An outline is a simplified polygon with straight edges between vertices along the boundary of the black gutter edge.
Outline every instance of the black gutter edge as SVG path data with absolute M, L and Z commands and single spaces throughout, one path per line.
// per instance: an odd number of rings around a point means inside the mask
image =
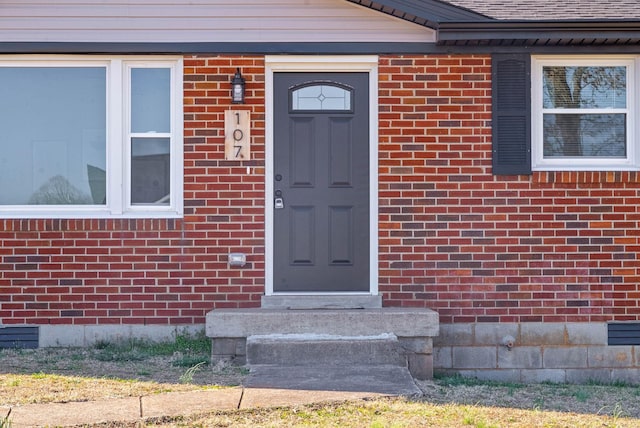
M 438 43 L 457 41 L 484 40 L 511 40 L 534 39 L 585 38 L 613 38 L 626 39 L 640 37 L 640 20 L 622 20 L 620 21 L 500 21 L 488 23 L 484 22 L 442 22 L 439 27 L 438 34 Z

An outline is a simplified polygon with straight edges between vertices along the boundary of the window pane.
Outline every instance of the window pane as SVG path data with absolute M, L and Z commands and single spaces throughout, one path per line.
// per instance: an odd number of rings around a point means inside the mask
M 601 157 L 622 158 L 626 157 L 626 114 L 544 114 L 543 118 L 544 150 L 544 157 Z
M 351 91 L 336 86 L 324 85 L 313 85 L 304 87 L 293 91 L 292 96 L 292 106 L 293 110 L 302 110 L 321 111 L 325 110 L 338 111 L 351 111 Z
M 132 138 L 131 152 L 131 204 L 144 204 L 169 205 L 170 201 L 170 138 Z
M 544 103 L 544 108 L 626 108 L 626 67 L 622 66 L 608 67 L 592 67 L 588 66 L 580 67 L 576 66 L 564 67 L 547 66 L 543 67 L 544 81 L 543 93 Z
M 105 204 L 106 186 L 105 174 L 106 164 L 106 69 L 102 67 L 0 67 L 0 205 L 46 205 Z
M 170 69 L 166 68 L 133 68 L 131 72 L 131 132 L 136 133 L 152 132 L 165 133 L 170 132 Z

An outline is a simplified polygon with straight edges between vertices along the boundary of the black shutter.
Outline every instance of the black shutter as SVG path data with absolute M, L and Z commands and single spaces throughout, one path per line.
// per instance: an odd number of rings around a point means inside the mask
M 531 77 L 530 54 L 493 54 L 492 59 L 492 113 L 493 175 L 518 175 L 531 174 L 531 102 L 530 83 Z

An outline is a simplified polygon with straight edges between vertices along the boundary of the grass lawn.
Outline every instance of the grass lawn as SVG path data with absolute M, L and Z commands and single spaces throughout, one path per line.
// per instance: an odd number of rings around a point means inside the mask
M 461 427 L 489 428 L 494 427 L 621 427 L 640 427 L 640 419 L 627 419 L 620 416 L 606 416 L 594 414 L 582 414 L 535 409 L 520 409 L 451 403 L 437 404 L 419 400 L 397 399 L 379 399 L 370 401 L 322 404 L 302 407 L 230 412 L 179 418 L 173 420 L 149 422 L 147 426 L 172 427 L 292 427 L 304 426 L 335 427 Z
M 145 421 L 147 426 L 170 427 L 314 426 L 347 427 L 473 427 L 479 428 L 500 427 L 640 427 L 640 387 L 631 385 L 570 385 L 548 384 L 527 385 L 506 383 L 483 382 L 457 377 L 444 377 L 427 382 L 417 382 L 424 394 L 416 397 L 325 403 L 285 408 L 243 410 L 177 417 Z M 243 368 L 225 366 L 209 367 L 210 341 L 202 335 L 197 337 L 179 337 L 174 341 L 160 344 L 137 341 L 122 343 L 100 343 L 91 348 L 40 349 L 36 350 L 0 350 L 0 406 L 18 406 L 22 404 L 96 400 L 156 394 L 169 391 L 179 391 L 240 385 L 247 373 Z M 11 420 L 0 413 L 0 428 L 10 428 Z M 129 426 L 114 422 L 103 427 Z

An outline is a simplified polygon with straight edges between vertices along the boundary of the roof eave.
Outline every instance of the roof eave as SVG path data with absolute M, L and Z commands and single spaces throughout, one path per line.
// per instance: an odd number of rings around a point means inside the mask
M 450 4 L 439 0 L 423 0 L 419 1 L 407 0 L 346 0 L 351 2 L 404 20 L 410 22 L 437 30 L 441 22 L 445 22 L 457 20 L 461 22 L 473 22 L 490 21 L 492 19 L 477 12 Z
M 472 22 L 441 22 L 438 29 L 438 45 L 501 44 L 509 43 L 523 45 L 535 45 L 552 43 L 565 45 L 570 44 L 635 44 L 640 43 L 640 20 L 604 20 L 538 21 L 514 21 Z

